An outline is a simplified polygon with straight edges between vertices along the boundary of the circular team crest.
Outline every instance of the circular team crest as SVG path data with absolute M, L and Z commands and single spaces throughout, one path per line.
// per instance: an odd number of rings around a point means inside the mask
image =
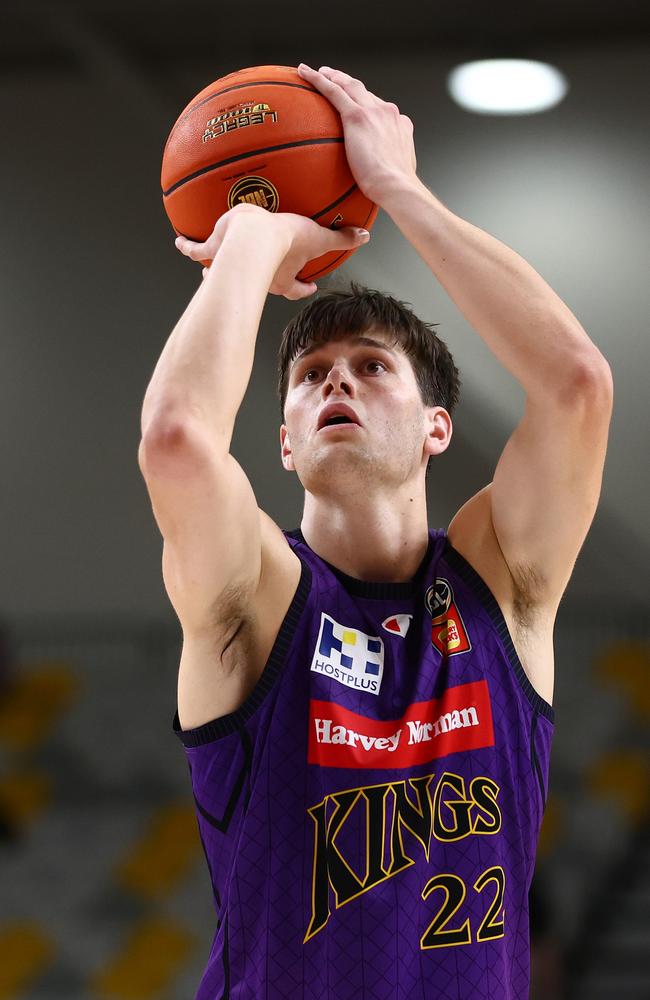
M 440 577 L 427 591 L 425 597 L 425 604 L 434 622 L 444 618 L 447 614 L 452 604 L 453 596 L 449 583 Z
M 453 590 L 450 584 L 446 579 L 438 578 L 433 585 L 428 588 L 425 595 L 425 605 L 432 617 L 432 644 L 445 657 L 469 651 L 472 647 L 471 642 L 459 610 L 455 602 Z
M 279 210 L 279 194 L 274 185 L 268 179 L 258 176 L 247 176 L 240 179 L 233 185 L 228 193 L 228 205 L 229 209 L 239 204 L 246 203 L 256 205 L 274 213 Z

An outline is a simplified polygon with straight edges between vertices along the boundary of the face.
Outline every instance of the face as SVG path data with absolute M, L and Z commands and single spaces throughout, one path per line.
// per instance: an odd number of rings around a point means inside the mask
M 305 351 L 293 361 L 289 373 L 284 423 L 280 431 L 283 463 L 286 469 L 296 471 L 304 488 L 314 494 L 333 491 L 338 495 L 358 492 L 360 487 L 377 490 L 381 485 L 394 489 L 423 477 L 429 455 L 445 450 L 450 436 L 450 420 L 443 407 L 424 407 L 410 360 L 382 331 L 372 330 L 365 333 L 326 343 Z M 326 407 L 343 404 L 357 423 L 342 423 L 319 428 Z

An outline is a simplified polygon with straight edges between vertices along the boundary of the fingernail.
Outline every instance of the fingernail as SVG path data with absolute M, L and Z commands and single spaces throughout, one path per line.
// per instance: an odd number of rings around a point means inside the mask
M 363 241 L 367 241 L 370 237 L 370 232 L 362 228 L 357 228 L 357 234 Z
M 312 68 L 308 66 L 308 65 L 304 63 L 300 63 L 298 69 L 306 69 L 308 70 Z

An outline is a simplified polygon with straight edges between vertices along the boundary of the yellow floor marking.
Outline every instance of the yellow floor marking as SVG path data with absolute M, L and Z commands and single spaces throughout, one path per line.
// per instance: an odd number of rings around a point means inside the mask
M 201 845 L 193 806 L 184 801 L 165 807 L 154 816 L 145 835 L 134 847 L 118 868 L 117 877 L 120 884 L 134 892 L 153 899 L 162 897 L 176 886 L 188 873 L 201 852 Z
M 51 780 L 46 776 L 37 772 L 15 771 L 0 777 L 0 800 L 3 810 L 15 824 L 20 826 L 30 821 L 48 805 L 51 798 Z
M 610 647 L 596 662 L 596 672 L 604 679 L 615 684 L 617 689 L 624 691 L 628 698 L 631 711 L 645 719 L 650 719 L 650 647 L 644 643 L 630 640 L 618 643 Z
M 593 765 L 587 779 L 590 790 L 593 794 L 613 799 L 617 801 L 630 821 L 636 824 L 647 816 L 650 808 L 650 767 L 642 752 L 627 751 L 623 750 L 605 755 Z
M 54 957 L 56 949 L 54 943 L 37 924 L 25 922 L 12 924 L 0 924 L 0 1000 L 15 1000 L 44 970 Z
M 32 749 L 48 737 L 56 721 L 70 707 L 79 684 L 71 665 L 65 661 L 44 661 L 23 665 L 15 682 L 4 691 L 0 703 L 0 743 L 16 751 Z
M 142 924 L 131 933 L 122 950 L 107 968 L 99 972 L 90 985 L 102 997 L 123 1000 L 141 1000 L 159 997 L 163 991 L 167 991 L 195 946 L 195 939 L 183 927 L 168 920 L 152 919 Z

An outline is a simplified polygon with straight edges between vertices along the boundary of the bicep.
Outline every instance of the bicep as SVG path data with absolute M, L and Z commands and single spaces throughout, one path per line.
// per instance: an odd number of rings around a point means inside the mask
M 155 518 L 164 540 L 163 561 L 163 576 L 168 595 L 185 631 L 196 633 L 208 631 L 216 636 L 235 621 L 238 611 L 250 601 L 258 586 L 261 570 L 261 542 L 260 513 L 252 487 L 242 468 L 231 455 L 220 456 L 198 432 L 174 444 L 160 443 L 140 447 L 140 467 L 147 485 Z
M 527 400 L 524 416 L 507 443 L 497 465 L 491 489 L 491 511 L 494 530 L 517 589 L 526 593 L 533 601 L 541 603 L 559 602 L 596 511 L 601 488 L 612 402 L 611 379 L 604 373 L 577 380 L 564 398 L 548 396 Z

